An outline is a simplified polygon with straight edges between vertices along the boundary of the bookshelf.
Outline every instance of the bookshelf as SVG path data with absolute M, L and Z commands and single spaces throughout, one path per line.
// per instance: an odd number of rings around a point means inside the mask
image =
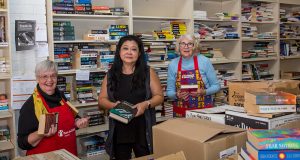
M 299 66 L 300 54 L 300 49 L 297 45 L 299 42 L 300 35 L 299 37 L 299 35 L 300 31 L 296 28 L 300 27 L 300 22 L 296 19 L 292 19 L 294 18 L 294 14 L 300 11 L 300 3 L 299 1 L 291 0 L 279 0 L 280 10 L 280 17 L 279 15 L 280 23 L 280 29 L 281 27 L 280 34 L 280 68 L 281 78 L 290 79 L 300 79 L 297 75 L 293 76 L 289 76 L 283 75 L 287 72 L 288 73 L 295 72 L 300 72 Z
M 16 154 L 16 135 L 15 122 L 14 113 L 11 108 L 11 103 L 12 105 L 11 98 L 11 51 L 10 34 L 9 30 L 10 26 L 9 15 L 9 0 L 5 0 L 0 2 L 0 94 L 6 94 L 6 100 L 2 102 L 1 108 L 5 108 L 6 105 L 9 108 L 0 111 L 0 126 L 4 127 L 4 126 L 8 128 L 10 137 L 8 140 L 0 140 L 0 154 L 9 156 L 9 159 L 13 159 Z
M 47 3 L 47 12 L 48 38 L 50 54 L 50 59 L 55 59 L 54 52 L 55 45 L 60 44 L 79 44 L 102 45 L 107 45 L 111 46 L 116 44 L 118 40 L 88 40 L 84 39 L 84 34 L 93 29 L 107 29 L 111 24 L 116 25 L 127 25 L 129 34 L 143 33 L 152 35 L 153 31 L 160 30 L 162 24 L 174 21 L 178 21 L 185 22 L 187 33 L 197 33 L 202 51 L 209 48 L 213 48 L 212 52 L 220 56 L 210 59 L 219 75 L 223 76 L 221 72 L 226 71 L 230 76 L 223 78 L 227 80 L 234 79 L 241 80 L 250 75 L 245 74 L 244 68 L 253 66 L 260 71 L 261 77 L 268 77 L 265 79 L 280 79 L 280 72 L 289 71 L 299 71 L 299 64 L 300 55 L 280 56 L 280 45 L 282 41 L 296 42 L 300 37 L 280 37 L 280 24 L 300 26 L 300 22 L 280 22 L 280 9 L 285 8 L 288 10 L 299 10 L 300 2 L 297 0 L 208 0 L 138 0 L 94 0 L 92 4 L 105 5 L 111 7 L 124 7 L 125 12 L 129 15 L 97 15 L 75 14 L 68 14 L 54 13 L 52 10 L 53 6 L 50 0 Z M 74 40 L 68 40 L 58 41 L 53 39 L 53 21 L 70 21 L 74 29 Z M 198 30 L 197 25 L 200 26 L 216 27 L 223 26 L 230 27 L 230 34 L 223 36 L 217 34 L 207 35 Z M 266 17 L 251 16 L 255 18 L 250 18 L 245 11 L 249 5 L 258 5 L 267 6 Z M 176 41 L 173 39 L 154 39 L 148 40 L 144 39 L 145 44 L 157 43 L 158 42 L 164 45 L 172 45 Z M 163 60 L 148 64 L 155 69 L 165 69 L 169 62 L 165 57 Z M 95 107 L 98 102 L 86 103 L 79 103 L 75 101 L 72 103 L 81 110 L 86 108 Z M 77 68 L 59 71 L 59 75 L 75 76 Z M 89 131 L 79 131 L 78 135 L 88 134 L 103 131 L 98 127 L 94 127 Z M 194 16 L 196 11 L 206 11 L 206 18 Z M 248 53 L 258 49 L 254 47 L 263 45 L 267 51 L 256 51 L 255 54 Z M 246 27 L 253 28 L 255 33 L 246 35 L 244 31 Z M 89 69 L 90 72 L 106 72 L 98 66 L 97 68 Z M 222 91 L 228 89 L 227 85 L 222 85 Z M 166 77 L 161 76 L 161 81 L 165 81 Z M 249 79 L 254 79 L 251 74 Z M 260 70 L 260 66 L 265 70 Z M 228 14 L 221 14 L 219 13 L 230 13 Z

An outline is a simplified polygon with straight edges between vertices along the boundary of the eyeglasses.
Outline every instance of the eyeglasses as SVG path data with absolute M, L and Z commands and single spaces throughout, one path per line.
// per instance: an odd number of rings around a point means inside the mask
M 192 43 L 186 43 L 183 42 L 179 43 L 180 48 L 181 47 L 183 47 L 187 46 L 189 48 L 193 47 L 195 45 Z
M 42 75 L 38 77 L 43 81 L 45 81 L 49 79 L 53 80 L 57 80 L 57 75 Z

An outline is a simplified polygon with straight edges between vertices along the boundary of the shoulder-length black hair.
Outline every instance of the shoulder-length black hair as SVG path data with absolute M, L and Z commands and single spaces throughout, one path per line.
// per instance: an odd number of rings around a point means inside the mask
M 135 62 L 135 67 L 133 75 L 132 84 L 132 88 L 131 90 L 139 88 L 145 87 L 146 74 L 147 68 L 147 64 L 145 58 L 144 46 L 142 41 L 141 40 L 141 39 L 136 36 L 132 35 L 128 35 L 121 38 L 118 43 L 116 49 L 116 51 L 113 64 L 110 70 L 109 71 L 111 78 L 108 82 L 109 86 L 111 86 L 111 90 L 115 91 L 119 87 L 120 81 L 120 75 L 122 74 L 122 70 L 123 62 L 120 57 L 120 51 L 123 44 L 127 41 L 133 41 L 137 43 L 139 52 L 139 56 L 136 63 Z

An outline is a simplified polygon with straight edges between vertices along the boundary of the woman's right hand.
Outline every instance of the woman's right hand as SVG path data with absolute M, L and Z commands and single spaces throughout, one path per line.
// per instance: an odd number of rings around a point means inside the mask
M 44 133 L 44 137 L 50 137 L 56 134 L 57 130 L 57 126 L 56 128 L 54 124 L 52 124 L 50 130 L 49 128 L 49 132 L 45 134 Z
M 117 106 L 120 102 L 121 101 L 117 101 L 116 103 L 115 101 L 113 108 Z
M 189 93 L 190 92 L 184 92 L 178 91 L 177 90 L 176 95 L 178 99 L 182 99 L 186 101 L 187 99 L 188 101 Z

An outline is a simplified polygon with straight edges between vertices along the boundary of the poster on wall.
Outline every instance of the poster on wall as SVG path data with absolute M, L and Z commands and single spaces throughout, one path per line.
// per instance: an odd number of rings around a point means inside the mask
M 36 21 L 34 20 L 16 20 L 15 23 L 15 37 L 16 47 L 16 51 L 29 50 L 33 49 L 35 45 L 35 33 Z

